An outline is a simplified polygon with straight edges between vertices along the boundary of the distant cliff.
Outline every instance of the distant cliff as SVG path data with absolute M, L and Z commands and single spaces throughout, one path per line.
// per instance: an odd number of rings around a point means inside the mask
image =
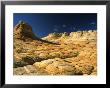
M 89 30 L 87 31 L 80 31 L 68 33 L 67 32 L 61 33 L 51 33 L 47 36 L 43 38 L 42 39 L 50 41 L 61 42 L 65 43 L 68 42 L 82 41 L 88 41 L 86 40 L 90 41 L 93 40 L 91 41 L 96 41 L 97 37 L 97 31 L 95 30 Z

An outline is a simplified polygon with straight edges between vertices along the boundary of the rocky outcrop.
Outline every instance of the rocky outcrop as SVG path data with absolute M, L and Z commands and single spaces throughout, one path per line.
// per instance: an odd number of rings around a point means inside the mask
M 73 32 L 69 33 L 66 32 L 62 33 L 52 33 L 45 37 L 41 39 L 36 37 L 32 30 L 31 26 L 28 24 L 22 21 L 21 21 L 15 26 L 14 31 L 14 75 L 96 75 L 97 73 L 97 48 L 96 50 L 97 42 L 97 34 L 96 30 L 82 31 Z
M 91 41 L 96 41 L 97 34 L 96 30 L 90 30 L 88 31 L 80 31 L 68 33 L 67 32 L 61 33 L 52 33 L 47 36 L 43 38 L 42 39 L 50 41 L 60 42 L 63 41 L 61 42 L 66 42 L 73 41 L 71 42 L 76 41 L 88 41 L 86 40 L 90 41 L 93 40 Z
M 23 21 L 19 21 L 19 22 L 14 28 L 14 38 L 16 39 L 27 40 L 31 39 L 32 40 L 36 39 L 36 37 L 32 30 L 32 27 L 30 25 Z
M 17 75 L 48 75 L 48 73 L 47 72 L 42 70 L 43 69 L 36 68 L 35 66 L 31 65 L 27 65 L 23 67 L 14 68 L 14 73 L 12 74 Z
M 77 41 L 82 40 L 96 40 L 97 35 L 96 30 L 91 30 L 87 31 L 83 31 L 73 32 L 70 33 L 70 37 L 74 40 L 79 40 Z
M 89 75 L 93 72 L 94 68 L 94 66 L 90 65 L 80 65 L 82 64 L 78 65 L 72 64 L 71 60 L 70 62 L 68 62 L 65 60 L 63 60 L 59 58 L 54 58 L 56 59 L 51 59 L 40 61 L 42 62 L 37 62 L 32 65 L 27 65 L 23 67 L 14 68 L 14 74 L 17 75 L 33 75 L 31 74 L 40 75 Z

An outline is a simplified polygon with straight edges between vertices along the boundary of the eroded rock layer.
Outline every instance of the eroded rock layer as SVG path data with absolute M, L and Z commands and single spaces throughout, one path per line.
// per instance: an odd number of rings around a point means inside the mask
M 96 47 L 97 43 L 97 34 L 96 30 L 82 31 L 73 32 L 69 33 L 66 32 L 62 33 L 52 33 L 45 37 L 41 39 L 40 39 L 37 37 L 35 35 L 32 30 L 32 27 L 28 24 L 22 21 L 21 21 L 15 26 L 14 31 L 14 75 L 96 75 L 97 73 L 97 51 Z

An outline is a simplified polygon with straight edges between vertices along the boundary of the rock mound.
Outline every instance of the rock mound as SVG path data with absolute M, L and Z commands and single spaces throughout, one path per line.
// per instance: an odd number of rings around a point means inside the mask
M 36 39 L 36 37 L 32 30 L 32 27 L 30 25 L 23 21 L 19 21 L 19 22 L 14 28 L 14 38 L 16 39 L 27 40 L 32 39 L 32 40 Z

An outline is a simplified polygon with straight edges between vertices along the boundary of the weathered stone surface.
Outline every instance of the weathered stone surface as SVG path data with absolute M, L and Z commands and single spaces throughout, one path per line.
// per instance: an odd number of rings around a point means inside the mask
M 96 30 L 82 31 L 73 32 L 69 33 L 66 32 L 62 33 L 52 33 L 45 37 L 41 39 L 35 36 L 30 25 L 25 22 L 21 21 L 14 27 L 14 74 L 17 75 L 96 75 L 97 73 L 97 48 L 96 50 L 97 42 L 97 34 Z
M 82 71 L 83 74 L 88 74 L 89 76 L 92 72 L 94 68 L 93 66 L 89 65 L 83 65 L 78 67 L 77 68 L 81 71 Z
M 40 61 L 42 62 L 37 62 L 33 64 L 35 67 L 42 68 L 46 68 L 46 66 L 47 66 L 52 63 L 53 63 L 54 60 L 52 59 L 47 59 L 49 60 Z
M 36 37 L 32 31 L 32 27 L 28 24 L 23 21 L 21 21 L 15 26 L 14 31 L 14 38 L 25 40 L 32 39 L 36 39 Z
M 36 66 L 30 65 L 29 65 L 22 67 L 14 68 L 14 75 L 47 75 L 49 74 L 45 71 L 41 69 L 34 67 Z
M 14 68 L 13 71 L 14 69 L 13 74 L 16 75 L 23 75 L 27 74 L 27 73 L 23 67 L 18 67 L 20 68 Z

